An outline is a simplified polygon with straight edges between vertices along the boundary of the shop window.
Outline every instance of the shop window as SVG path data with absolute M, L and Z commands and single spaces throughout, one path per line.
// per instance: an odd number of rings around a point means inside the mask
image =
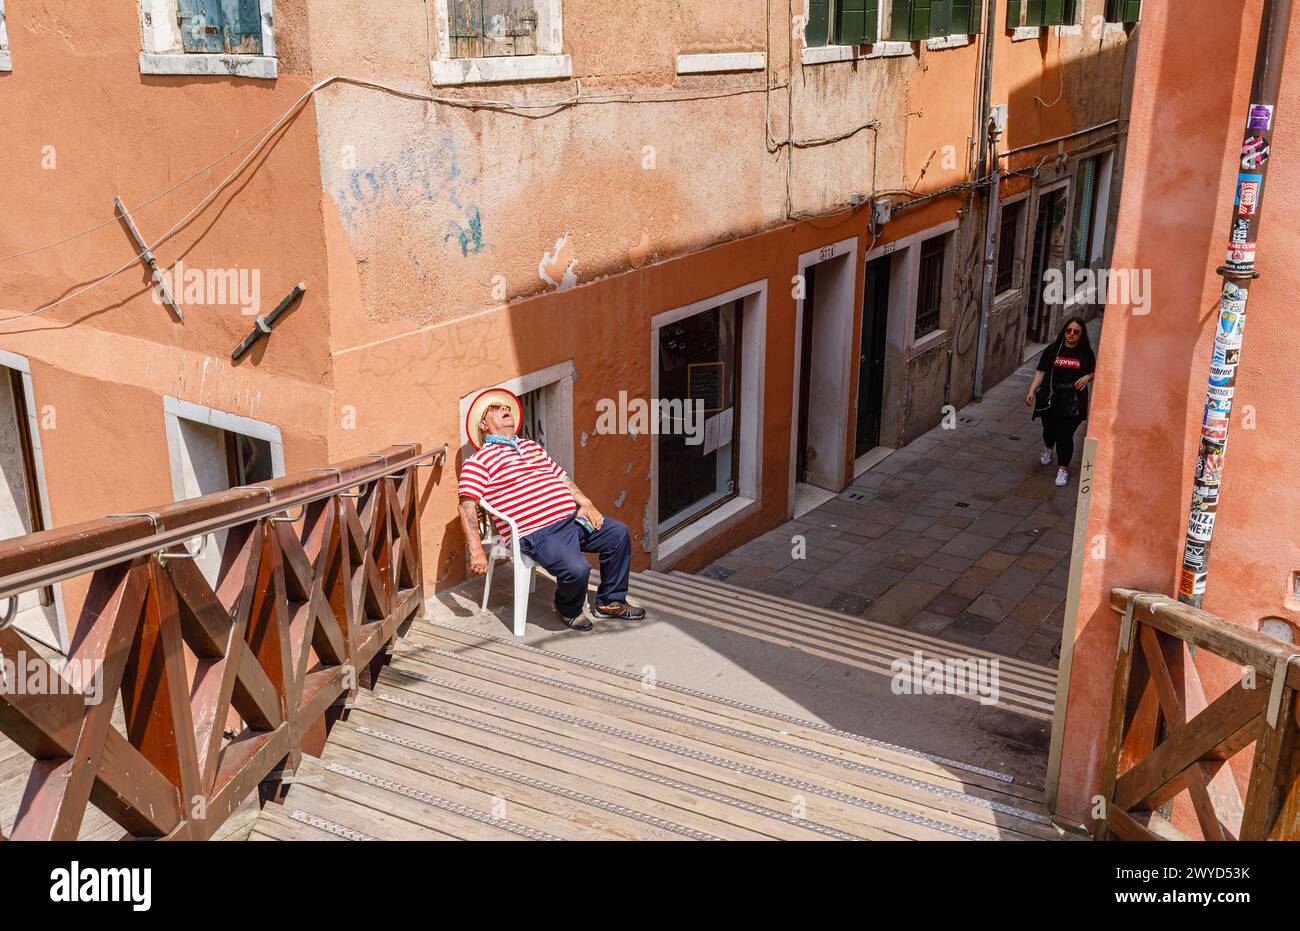
M 658 446 L 659 490 L 658 512 L 661 537 L 669 534 L 735 496 L 738 482 L 737 440 L 740 421 L 738 402 L 742 301 L 736 299 L 666 325 L 658 330 L 660 424 Z

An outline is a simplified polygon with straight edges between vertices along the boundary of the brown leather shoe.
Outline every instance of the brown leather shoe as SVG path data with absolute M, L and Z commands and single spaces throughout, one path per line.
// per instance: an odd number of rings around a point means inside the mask
M 642 608 L 631 605 L 623 601 L 615 601 L 605 605 L 596 604 L 594 610 L 602 618 L 613 618 L 629 620 L 638 620 L 646 617 L 646 611 Z

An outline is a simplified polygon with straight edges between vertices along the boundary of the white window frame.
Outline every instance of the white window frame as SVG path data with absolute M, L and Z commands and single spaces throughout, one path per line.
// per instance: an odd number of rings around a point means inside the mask
M 471 391 L 459 399 L 459 428 L 460 444 L 467 459 L 474 451 L 465 430 L 465 422 L 471 403 L 484 391 L 493 388 L 504 388 L 519 397 L 542 388 L 554 387 L 555 410 L 551 412 L 549 401 L 547 405 L 548 415 L 553 415 L 551 419 L 551 432 L 557 441 L 548 443 L 547 452 L 572 478 L 574 463 L 573 385 L 577 375 L 573 358 L 561 363 Z
M 571 56 L 563 53 L 562 12 L 563 0 L 533 0 L 538 15 L 537 52 L 532 55 L 466 58 L 455 58 L 451 56 L 449 0 L 433 0 L 437 46 L 435 56 L 430 62 L 431 81 L 436 86 L 560 79 L 572 77 L 573 72 Z
M 39 421 L 35 403 L 35 397 L 29 361 L 27 357 L 0 348 L 0 366 L 18 371 L 21 375 L 24 393 L 25 411 L 14 410 L 16 416 L 27 415 L 33 456 L 33 468 L 37 481 L 37 494 L 44 528 L 54 528 L 48 495 Z M 57 644 L 48 644 L 66 656 L 69 646 L 69 636 L 61 583 L 52 585 L 56 618 L 55 636 L 60 640 Z
M 824 46 L 810 47 L 803 44 L 803 33 L 800 37 L 801 51 L 801 64 L 806 65 L 814 65 L 834 62 L 909 56 L 915 52 L 911 41 L 892 41 L 885 39 L 880 39 L 870 47 L 870 51 L 865 54 L 860 53 L 861 46 L 828 44 Z M 888 23 L 887 2 L 882 2 L 879 9 L 878 36 L 886 36 Z M 803 21 L 807 22 L 807 4 L 805 0 Z
M 915 333 L 916 298 L 919 284 L 920 247 L 923 242 L 936 237 L 954 234 L 960 227 L 959 221 L 952 220 L 874 248 L 865 258 L 868 262 L 886 255 L 896 255 L 892 267 L 888 319 L 887 343 L 901 348 L 903 360 L 908 360 L 937 342 L 947 340 L 951 330 L 942 326 L 917 339 Z M 954 236 L 948 242 L 945 255 L 944 294 L 949 301 L 955 240 Z
M 240 434 L 268 442 L 271 451 L 273 476 L 278 477 L 285 475 L 285 465 L 282 435 L 279 426 L 170 396 L 163 396 L 165 425 L 174 500 L 180 500 L 184 490 L 184 481 L 182 463 L 182 441 L 179 420 L 183 419 L 203 424 L 228 432 Z
M 962 47 L 972 44 L 973 36 L 969 34 L 948 34 L 950 35 L 931 37 L 926 40 L 928 50 L 938 50 Z
M 767 279 L 762 279 L 688 305 L 654 315 L 651 320 L 651 397 L 659 398 L 659 330 L 677 321 L 738 300 L 742 301 L 741 341 L 736 350 L 741 363 L 737 393 L 741 401 L 740 434 L 737 442 L 738 480 L 735 496 L 682 527 L 660 542 L 658 433 L 650 433 L 651 478 L 650 499 L 647 511 L 652 565 L 662 560 L 679 557 L 756 512 L 761 499 L 763 446 L 763 407 L 765 378 Z
M 0 0 L 0 71 L 12 71 L 12 59 L 8 41 L 7 30 L 4 6 L 4 0 Z
M 273 25 L 273 0 L 261 0 L 262 55 L 237 55 L 214 53 L 184 52 L 180 30 L 176 23 L 178 12 L 178 0 L 139 0 L 143 43 L 140 58 L 141 74 L 215 76 L 233 76 L 273 80 L 279 75 Z

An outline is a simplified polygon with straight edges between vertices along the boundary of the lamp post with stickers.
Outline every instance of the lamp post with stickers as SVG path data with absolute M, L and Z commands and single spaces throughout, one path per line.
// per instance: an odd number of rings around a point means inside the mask
M 1186 534 L 1178 600 L 1200 608 L 1206 588 L 1213 531 L 1220 500 L 1220 494 L 1237 371 L 1240 362 L 1250 285 L 1259 275 L 1254 266 L 1274 129 L 1291 12 L 1291 0 L 1265 0 L 1250 103 L 1240 158 L 1226 263 L 1218 269 L 1223 279 L 1190 511 Z

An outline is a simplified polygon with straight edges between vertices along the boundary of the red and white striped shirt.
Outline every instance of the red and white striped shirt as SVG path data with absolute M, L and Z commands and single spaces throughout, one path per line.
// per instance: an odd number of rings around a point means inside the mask
M 564 480 L 565 472 L 546 452 L 541 445 L 529 439 L 522 438 L 518 441 L 522 456 L 506 445 L 486 444 L 463 464 L 459 477 L 458 496 L 484 502 L 518 523 L 520 537 L 576 513 L 579 505 Z M 493 516 L 497 532 L 509 543 L 510 530 L 508 525 Z

